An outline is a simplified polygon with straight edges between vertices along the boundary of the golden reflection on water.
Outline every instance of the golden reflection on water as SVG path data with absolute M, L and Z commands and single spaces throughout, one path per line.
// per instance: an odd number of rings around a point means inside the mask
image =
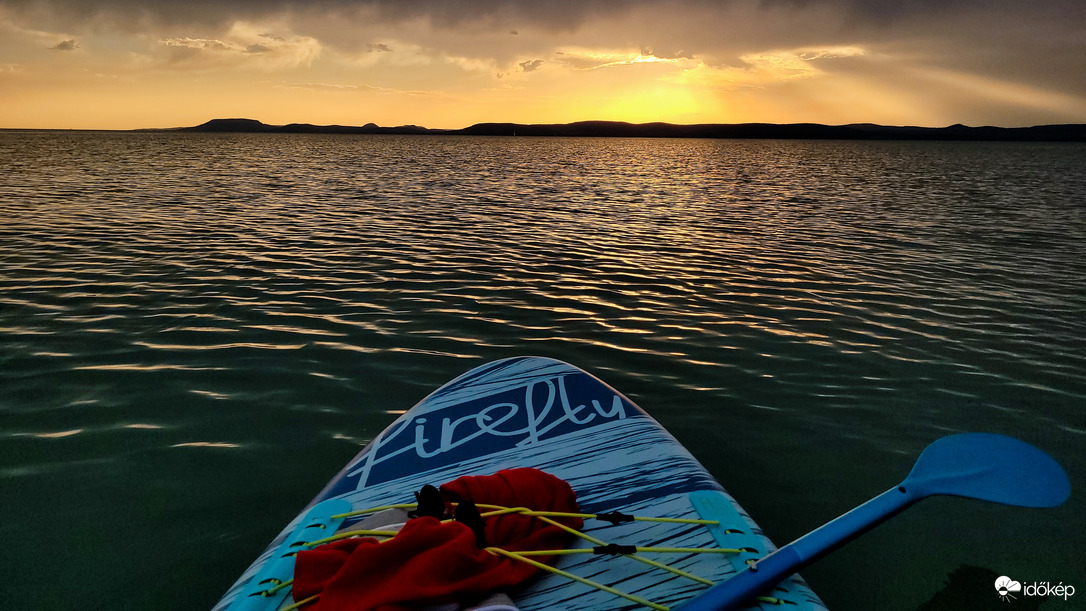
M 34 542 L 12 541 L 11 556 L 29 561 L 26 605 L 49 609 L 54 583 L 76 583 L 87 606 L 108 606 L 136 582 L 156 584 L 157 601 L 180 601 L 174 608 L 208 607 L 296 510 L 267 499 L 317 489 L 363 442 L 437 386 L 489 359 L 529 353 L 557 357 L 598 373 L 658 417 L 776 532 L 799 532 L 805 515 L 840 514 L 839 499 L 862 498 L 872 480 L 897 478 L 896 463 L 942 433 L 978 427 L 1045 441 L 1081 479 L 1086 378 L 1084 173 L 1086 150 L 1079 145 L 586 139 L 215 136 L 172 134 L 0 134 L 0 310 L 0 414 L 9 433 L 0 433 L 3 490 L 17 478 L 23 498 L 70 507 L 119 531 L 109 546 L 70 550 L 72 561 L 61 567 Z M 1018 527 L 1038 549 L 1084 539 L 1080 519 L 1053 524 L 1025 515 Z M 209 557 L 206 546 L 171 546 L 168 565 L 144 562 L 161 532 L 217 532 L 228 540 Z M 203 567 L 211 556 L 221 560 L 198 591 L 160 579 L 177 566 Z M 176 511 L 147 515 L 138 528 L 113 519 L 138 502 L 169 497 Z M 3 518 L 14 529 L 43 532 L 41 510 L 29 502 Z M 919 548 L 947 549 L 939 533 L 921 534 L 904 563 L 931 568 Z M 124 581 L 89 571 L 105 553 L 124 567 Z M 1008 549 L 1004 533 L 977 545 L 1000 555 Z M 878 562 L 861 581 L 879 591 Z M 914 594 L 930 586 L 934 568 L 911 586 Z
M 85 429 L 74 429 L 70 430 L 48 433 L 43 433 L 29 434 L 31 436 L 43 439 L 55 439 L 74 436 L 83 433 Z

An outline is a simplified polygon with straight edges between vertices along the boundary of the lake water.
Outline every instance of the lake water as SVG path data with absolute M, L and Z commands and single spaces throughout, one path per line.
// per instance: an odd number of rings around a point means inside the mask
M 1003 432 L 1036 444 L 1065 464 L 1076 490 L 1066 505 L 1045 511 L 956 499 L 930 499 L 803 572 L 834 609 L 914 609 L 937 594 L 951 570 L 968 564 L 1022 581 L 1073 584 L 1086 598 L 1086 500 L 1086 145 L 1064 144 L 857 142 L 0 132 L 0 501 L 1 569 L 9 609 L 197 609 L 210 607 L 246 566 L 341 466 L 399 413 L 451 378 L 491 359 L 524 354 L 555 356 L 591 371 L 632 398 L 674 432 L 781 545 L 901 481 L 924 446 L 940 436 L 961 431 Z M 972 601 L 978 609 L 1000 603 L 986 581 Z M 1045 609 L 1075 609 L 1073 600 L 1051 600 Z

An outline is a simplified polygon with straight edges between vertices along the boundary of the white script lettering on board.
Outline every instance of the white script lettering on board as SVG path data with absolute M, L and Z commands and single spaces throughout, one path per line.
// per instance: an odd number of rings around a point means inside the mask
M 428 459 L 462 446 L 485 435 L 502 437 L 519 438 L 513 445 L 520 446 L 535 444 L 552 429 L 566 423 L 585 425 L 596 419 L 626 419 L 625 406 L 618 395 L 611 395 L 610 405 L 593 398 L 588 404 L 570 405 L 563 377 L 554 379 L 528 383 L 525 387 L 523 403 L 511 402 L 498 402 L 457 419 L 418 417 L 395 428 L 373 441 L 361 464 L 347 474 L 349 478 L 361 474 L 357 488 L 364 487 L 374 466 L 408 452 L 415 452 L 419 458 Z M 535 388 L 541 384 L 546 385 L 546 398 L 541 404 L 535 396 Z

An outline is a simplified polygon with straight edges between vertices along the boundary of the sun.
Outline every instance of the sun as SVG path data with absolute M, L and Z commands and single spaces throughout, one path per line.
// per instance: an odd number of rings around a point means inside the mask
M 604 119 L 637 123 L 654 122 L 689 123 L 706 122 L 711 108 L 710 101 L 699 96 L 688 88 L 668 83 L 651 83 L 626 89 L 611 96 L 598 107 L 597 111 Z M 713 122 L 719 122 L 719 117 L 713 117 Z

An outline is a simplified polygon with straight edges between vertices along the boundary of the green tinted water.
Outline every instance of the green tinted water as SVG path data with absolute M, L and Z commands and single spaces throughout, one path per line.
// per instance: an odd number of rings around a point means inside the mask
M 940 435 L 969 430 L 1005 433 L 1033 442 L 1060 459 L 1078 486 L 1086 472 L 1086 148 L 1079 145 L 145 134 L 0 133 L 0 403 L 0 568 L 14 608 L 206 609 L 332 475 L 397 414 L 444 382 L 487 360 L 528 353 L 561 358 L 593 372 L 646 408 L 695 453 L 779 543 L 784 543 L 902 480 L 921 448 Z M 1086 585 L 1079 551 L 1086 541 L 1078 492 L 1066 506 L 1046 512 L 948 499 L 930 500 L 804 572 L 814 588 L 834 609 L 917 608 L 963 563 L 1018 579 Z

